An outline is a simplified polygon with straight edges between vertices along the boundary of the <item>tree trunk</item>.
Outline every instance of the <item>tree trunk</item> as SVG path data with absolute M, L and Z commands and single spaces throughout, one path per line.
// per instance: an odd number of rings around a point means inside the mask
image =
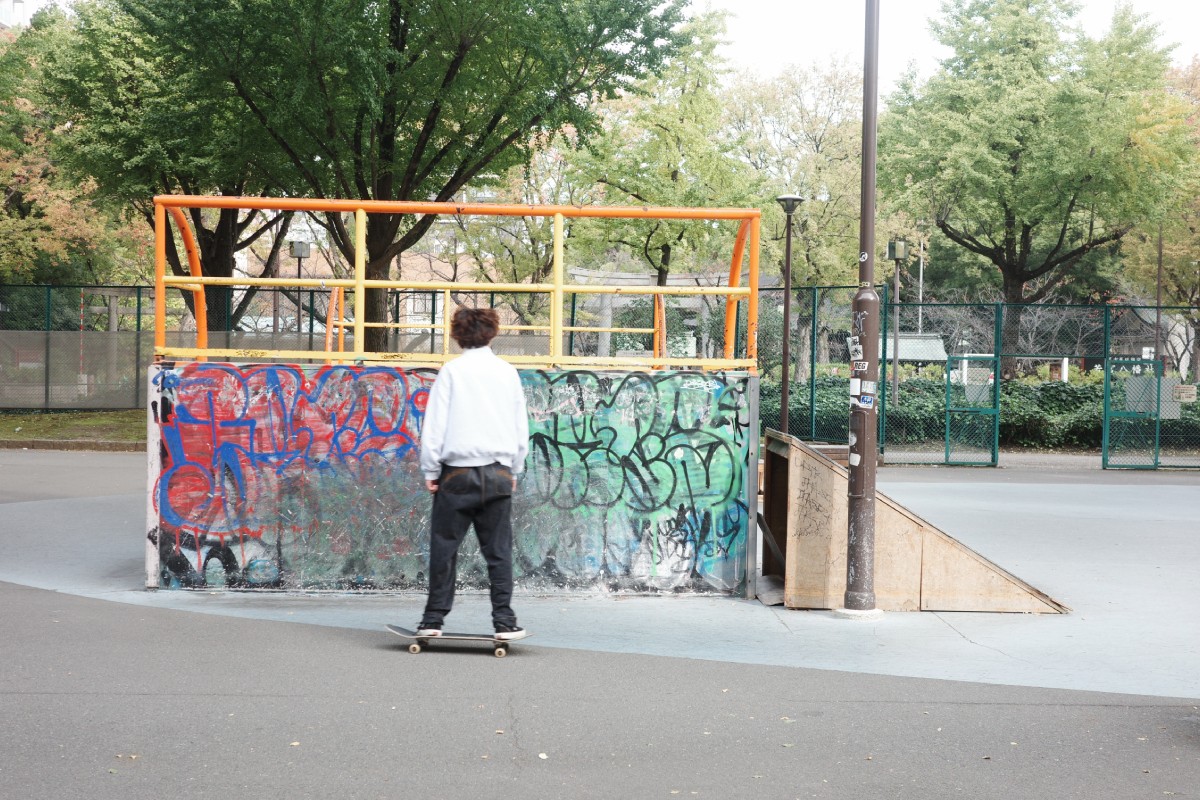
M 385 322 L 389 319 L 388 298 L 388 293 L 386 289 L 366 289 L 366 298 L 365 321 L 372 322 Z M 388 335 L 389 329 L 371 327 L 364 330 L 364 348 L 366 352 L 387 352 L 389 348 Z M 369 265 L 366 276 L 370 279 L 386 279 L 388 274 L 385 266 L 378 278 Z M 451 309 L 444 309 L 444 313 L 451 314 Z
M 792 354 L 795 364 L 795 373 L 794 382 L 806 384 L 813 379 L 812 362 L 812 331 L 809 325 L 797 326 L 794 340 L 796 345 Z
M 214 277 L 233 277 L 234 271 L 239 209 L 220 209 L 216 227 L 210 231 L 197 226 L 196 234 L 204 275 Z M 205 297 L 207 308 L 207 325 L 210 333 L 231 331 L 236 321 L 233 314 L 233 286 L 205 286 Z M 211 346 L 228 346 L 228 335 L 225 342 L 210 342 Z
M 1200 384 L 1200 317 L 1193 320 L 1193 331 L 1192 344 L 1189 365 L 1190 383 Z
M 371 280 L 389 280 L 392 258 L 389 254 L 399 222 L 394 214 L 380 215 L 368 215 L 366 237 L 366 279 Z M 387 289 L 366 289 L 364 322 L 383 323 L 389 322 L 388 293 Z M 364 348 L 366 352 L 386 352 L 390 349 L 389 340 L 389 329 L 385 327 L 372 328 L 364 330 Z M 443 312 L 448 315 L 452 312 L 447 307 Z
M 1010 283 L 1006 278 L 1003 289 L 1005 304 L 1003 308 L 1003 320 L 1000 347 L 1000 375 L 996 379 L 1010 379 L 1017 377 L 1017 361 L 1016 354 L 1020 353 L 1020 336 L 1024 306 L 1024 286 L 1019 283 Z M 973 348 L 978 352 L 980 347 Z

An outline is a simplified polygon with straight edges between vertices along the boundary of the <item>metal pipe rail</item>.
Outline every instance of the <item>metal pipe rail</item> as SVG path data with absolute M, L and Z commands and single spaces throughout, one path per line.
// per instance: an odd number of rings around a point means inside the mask
M 415 364 L 440 364 L 452 357 L 449 348 L 449 318 L 430 324 L 367 322 L 364 313 L 367 289 L 396 289 L 441 292 L 448 308 L 451 292 L 471 291 L 472 284 L 442 282 L 377 280 L 366 278 L 366 222 L 368 213 L 552 217 L 554 222 L 553 263 L 550 282 L 534 284 L 479 284 L 479 291 L 548 294 L 551 300 L 549 325 L 506 326 L 505 330 L 549 332 L 549 353 L 544 356 L 504 356 L 514 364 L 537 366 L 611 366 L 757 370 L 757 317 L 761 213 L 758 209 L 698 208 L 593 207 L 338 200 L 169 195 L 155 197 L 155 359 L 332 359 L 333 329 L 337 328 L 338 356 L 360 362 L 409 362 Z M 568 218 L 733 220 L 741 223 L 734 243 L 727 287 L 574 285 L 566 283 L 564 264 L 564 220 Z M 353 278 L 308 279 L 202 276 L 199 256 L 183 208 L 354 213 L 355 264 Z M 206 286 L 279 287 L 329 290 L 336 320 L 326 324 L 325 351 L 209 348 L 203 292 Z M 669 296 L 725 296 L 725 347 L 722 358 L 666 358 L 665 298 Z M 566 295 L 648 295 L 654 297 L 654 328 L 587 327 L 563 324 L 563 306 Z M 652 358 L 574 356 L 562 353 L 563 333 L 590 332 L 654 333 Z M 367 328 L 443 330 L 442 353 L 365 352 L 364 334 Z M 193 292 L 198 337 L 194 348 L 167 347 L 165 333 L 166 289 L 172 288 Z M 166 274 L 167 213 L 175 223 L 188 258 L 189 273 L 186 277 Z M 745 358 L 733 357 L 738 303 L 747 302 L 747 345 Z M 353 329 L 353 351 L 344 354 L 344 332 Z M 345 293 L 352 291 L 351 322 L 346 322 Z M 740 286 L 743 262 L 748 258 L 748 285 Z

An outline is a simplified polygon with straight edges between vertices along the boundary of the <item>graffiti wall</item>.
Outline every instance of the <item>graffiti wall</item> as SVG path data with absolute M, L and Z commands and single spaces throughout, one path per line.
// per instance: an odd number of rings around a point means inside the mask
M 437 371 L 379 366 L 310 366 L 190 363 L 153 368 L 151 378 L 151 454 L 148 583 L 168 587 L 224 586 L 250 588 L 423 589 L 428 550 L 430 499 L 417 463 L 424 404 Z M 736 591 L 744 586 L 751 515 L 746 503 L 751 431 L 750 379 L 745 373 L 526 371 L 521 372 L 530 414 L 530 455 L 514 501 L 515 566 L 519 588 L 534 591 Z M 486 587 L 486 570 L 470 536 L 459 559 L 459 581 L 466 587 Z

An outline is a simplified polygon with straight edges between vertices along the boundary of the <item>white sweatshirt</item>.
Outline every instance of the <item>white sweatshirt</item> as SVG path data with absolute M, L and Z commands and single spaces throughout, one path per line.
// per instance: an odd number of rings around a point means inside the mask
M 523 472 L 529 438 L 526 402 L 519 376 L 515 368 L 495 355 L 489 346 L 465 350 L 460 356 L 443 365 L 429 393 L 421 434 L 420 465 L 426 479 L 437 480 L 443 466 L 481 466 L 497 462 L 510 467 L 515 474 Z

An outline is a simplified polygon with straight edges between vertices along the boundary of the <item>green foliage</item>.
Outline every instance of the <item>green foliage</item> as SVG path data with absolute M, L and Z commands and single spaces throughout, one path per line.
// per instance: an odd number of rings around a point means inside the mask
M 935 441 L 944 437 L 945 415 L 945 381 L 926 378 L 911 378 L 900 382 L 901 403 L 888 403 L 886 410 L 886 435 L 888 443 L 902 443 Z
M 1081 370 L 1077 364 L 1071 363 L 1068 366 L 1068 382 L 1073 385 L 1081 384 L 1094 385 L 1103 385 L 1104 379 L 1104 373 L 1103 369 Z M 1047 383 L 1052 381 L 1051 372 L 1052 366 L 1050 362 L 1043 362 L 1036 367 L 1034 374 L 1023 376 L 1020 380 L 1029 383 Z
M 208 85 L 223 88 L 254 121 L 247 134 L 268 137 L 305 192 L 315 196 L 394 200 L 450 200 L 472 181 L 525 162 L 538 135 L 570 128 L 583 137 L 597 128 L 595 103 L 632 87 L 635 81 L 658 70 L 677 45 L 682 3 L 651 0 L 434 0 L 416 5 L 395 0 L 244 0 L 179 3 L 174 0 L 119 0 L 148 34 L 180 58 Z M 373 277 L 384 277 L 391 260 L 420 239 L 433 220 L 373 215 L 368 240 Z M 333 218 L 331 229 L 344 256 L 353 253 L 353 239 Z
M 1102 383 L 1029 382 L 1014 380 L 1002 382 L 1000 390 L 1000 446 L 1040 449 L 1098 449 L 1102 446 L 1104 388 Z M 900 383 L 901 404 L 888 403 L 886 436 L 888 445 L 923 444 L 945 440 L 945 382 L 926 378 L 910 378 Z M 789 397 L 789 432 L 800 437 L 832 442 L 846 442 L 849 412 L 849 386 L 845 377 L 827 376 L 815 379 L 816 417 L 810 415 L 810 385 L 792 382 Z M 1183 404 L 1180 419 L 1160 421 L 1162 441 L 1200 443 L 1200 403 Z M 760 383 L 760 419 L 763 429 L 780 427 L 781 387 L 777 381 L 765 379 Z M 1124 380 L 1114 380 L 1112 405 L 1119 409 L 1124 403 Z
M 104 282 L 127 273 L 141 241 L 125 226 L 122 213 L 113 213 L 112 203 L 99 202 L 93 195 L 93 183 L 65 173 L 55 155 L 57 146 L 67 134 L 55 125 L 55 118 L 37 91 L 44 75 L 45 39 L 64 24 L 62 14 L 55 9 L 37 13 L 33 26 L 16 37 L 6 31 L 0 32 L 0 281 L 55 284 Z
M 271 142 L 257 130 L 250 113 L 221 84 L 207 79 L 193 65 L 151 34 L 113 0 L 92 0 L 79 3 L 72 17 L 60 19 L 39 33 L 45 64 L 40 90 L 56 124 L 70 130 L 57 150 L 75 172 L 95 180 L 107 197 L 132 205 L 150 220 L 154 194 L 176 192 L 257 194 L 263 190 L 267 179 L 254 163 L 266 164 Z
M 786 217 L 774 197 L 786 191 L 797 192 L 805 201 L 793 216 L 793 253 L 792 272 L 794 285 L 833 285 L 856 282 L 861 178 L 861 69 L 851 61 L 834 61 L 821 65 L 789 65 L 780 75 L 756 77 L 742 74 L 728 83 L 722 98 L 725 122 L 739 159 L 754 169 L 764 187 L 761 198 L 755 202 L 763 210 L 763 250 L 761 261 L 765 273 L 777 269 L 782 274 L 785 253 Z M 881 209 L 881 228 L 888 225 L 885 209 Z
M 71 129 L 69 156 L 76 169 L 97 179 L 109 194 L 143 205 L 157 192 L 299 195 L 386 200 L 451 200 L 473 182 L 486 184 L 524 162 L 540 135 L 567 129 L 582 137 L 597 129 L 596 103 L 629 89 L 644 76 L 657 72 L 678 46 L 683 0 L 433 0 L 416 4 L 393 0 L 194 0 L 90 0 L 47 43 L 47 93 Z M 372 214 L 367 231 L 368 278 L 385 280 L 396 257 L 420 240 L 435 220 L 432 216 Z M 235 251 L 251 244 L 261 217 L 194 214 L 206 275 L 230 275 Z M 323 219 L 334 247 L 348 263 L 356 256 L 353 229 L 340 214 Z M 364 317 L 374 323 L 387 317 L 385 293 L 370 289 Z M 366 349 L 386 350 L 386 330 L 370 328 Z M 225 306 L 210 299 L 210 329 L 226 327 L 211 311 Z M 177 273 L 181 268 L 170 238 L 167 252 Z
M 16 441 L 52 440 L 62 442 L 89 441 L 144 443 L 146 436 L 146 411 L 137 409 L 127 411 L 63 412 L 37 413 L 0 411 L 0 439 Z
M 639 296 L 632 299 L 613 314 L 613 327 L 628 328 L 652 328 L 654 324 L 653 299 L 648 296 Z M 614 352 L 620 350 L 653 350 L 653 334 L 616 333 L 612 335 L 612 348 Z M 665 329 L 671 334 L 682 333 L 685 329 L 684 322 L 685 316 L 679 308 L 669 302 L 665 306 Z
M 47 16 L 29 34 L 40 72 L 36 98 L 45 115 L 47 127 L 56 131 L 53 151 L 56 163 L 107 205 L 117 207 L 124 218 L 139 216 L 147 229 L 153 226 L 153 197 L 158 194 L 199 194 L 258 195 L 271 186 L 286 193 L 296 184 L 276 184 L 271 176 L 281 174 L 273 143 L 225 85 L 199 72 L 196 66 L 148 31 L 115 0 L 86 0 L 76 5 L 72 15 Z M 235 255 L 282 220 L 230 209 L 190 215 L 203 271 L 207 276 L 228 277 L 234 274 Z M 207 288 L 210 330 L 232 328 L 225 287 Z M 168 235 L 166 257 L 176 275 L 188 273 L 175 238 Z
M 607 205 L 677 207 L 740 207 L 757 204 L 761 194 L 753 173 L 722 134 L 722 112 L 718 94 L 723 65 L 716 49 L 724 32 L 723 15 L 709 13 L 691 19 L 680 29 L 684 43 L 677 56 L 669 59 L 662 74 L 640 82 L 636 91 L 600 106 L 601 129 L 574 158 L 579 182 L 599 185 L 601 202 Z M 617 245 L 664 281 L 669 273 L 727 271 L 729 251 L 737 230 L 731 223 L 717 224 L 702 220 L 606 220 L 601 223 L 581 223 L 575 228 L 576 248 L 582 250 L 590 238 L 590 249 L 598 255 Z
M 1102 442 L 1103 410 L 1103 385 L 1054 382 L 1031 384 L 1020 381 L 1004 381 L 1001 387 L 1001 405 L 1000 430 L 1001 444 L 1037 448 L 1081 447 L 1098 448 Z
M 782 364 L 782 342 L 783 320 L 782 307 L 774 304 L 760 304 L 758 319 L 758 371 L 767 380 L 779 381 Z M 711 308 L 705 316 L 706 328 L 703 332 L 715 354 L 723 352 L 725 340 L 723 313 L 716 313 Z M 735 328 L 736 335 L 735 356 L 740 357 L 744 354 L 748 315 L 745 302 L 738 305 L 738 316 Z
M 810 415 L 811 401 L 809 385 L 794 382 L 789 385 L 789 433 L 804 438 L 814 436 L 816 440 L 836 443 L 847 441 L 849 406 L 849 378 L 832 376 L 821 376 L 814 379 L 815 415 Z M 781 422 L 781 385 L 777 382 L 763 380 L 760 385 L 760 417 L 763 426 L 778 429 Z
M 1189 108 L 1166 91 L 1167 52 L 1156 44 L 1157 30 L 1124 6 L 1117 9 L 1110 32 L 1096 40 L 1059 35 L 1068 30 L 1077 6 L 1065 0 L 1031 3 L 1021 0 L 951 0 L 933 30 L 953 52 L 936 75 L 922 85 L 907 84 L 897 93 L 881 126 L 881 186 L 893 201 L 934 222 L 947 239 L 1000 271 L 1004 299 L 1009 303 L 1039 302 L 1056 292 L 1085 296 L 1112 290 L 1114 265 L 1105 247 L 1121 239 L 1134 225 L 1155 213 L 1197 161 L 1187 122 Z

